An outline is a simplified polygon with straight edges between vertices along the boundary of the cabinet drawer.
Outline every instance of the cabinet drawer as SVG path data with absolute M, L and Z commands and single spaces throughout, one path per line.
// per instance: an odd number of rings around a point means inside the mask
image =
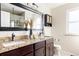
M 53 38 L 46 40 L 46 56 L 53 56 L 54 52 L 53 48 L 54 46 Z
M 36 43 L 35 44 L 35 50 L 41 48 L 45 46 L 45 41 L 40 42 Z

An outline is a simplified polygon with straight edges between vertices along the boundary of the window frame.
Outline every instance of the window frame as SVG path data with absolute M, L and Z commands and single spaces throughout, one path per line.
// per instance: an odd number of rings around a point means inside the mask
M 79 7 L 75 7 L 77 8 L 72 8 L 66 11 L 66 35 L 71 36 L 79 36 L 79 33 L 70 33 L 69 30 L 69 12 L 77 10 L 79 10 Z M 74 22 L 75 22 L 75 21 L 74 20 Z

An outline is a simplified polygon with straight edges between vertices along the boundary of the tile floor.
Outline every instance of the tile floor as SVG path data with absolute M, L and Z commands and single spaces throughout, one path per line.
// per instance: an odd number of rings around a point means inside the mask
M 72 53 L 61 50 L 60 52 L 57 52 L 53 55 L 56 56 L 76 56 Z

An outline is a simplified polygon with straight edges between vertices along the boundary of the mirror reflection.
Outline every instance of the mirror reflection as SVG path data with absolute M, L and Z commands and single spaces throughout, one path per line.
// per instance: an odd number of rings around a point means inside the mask
M 30 11 L 24 9 L 17 6 L 11 5 L 13 4 L 5 3 L 1 3 L 1 22 L 0 26 L 3 27 L 15 27 L 26 28 L 26 26 L 29 30 L 31 28 L 34 29 L 42 29 L 42 15 L 37 14 Z

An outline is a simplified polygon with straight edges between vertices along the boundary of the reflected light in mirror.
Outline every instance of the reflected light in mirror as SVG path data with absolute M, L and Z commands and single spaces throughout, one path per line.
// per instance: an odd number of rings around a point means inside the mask
M 14 21 L 11 21 L 11 27 L 14 27 Z

